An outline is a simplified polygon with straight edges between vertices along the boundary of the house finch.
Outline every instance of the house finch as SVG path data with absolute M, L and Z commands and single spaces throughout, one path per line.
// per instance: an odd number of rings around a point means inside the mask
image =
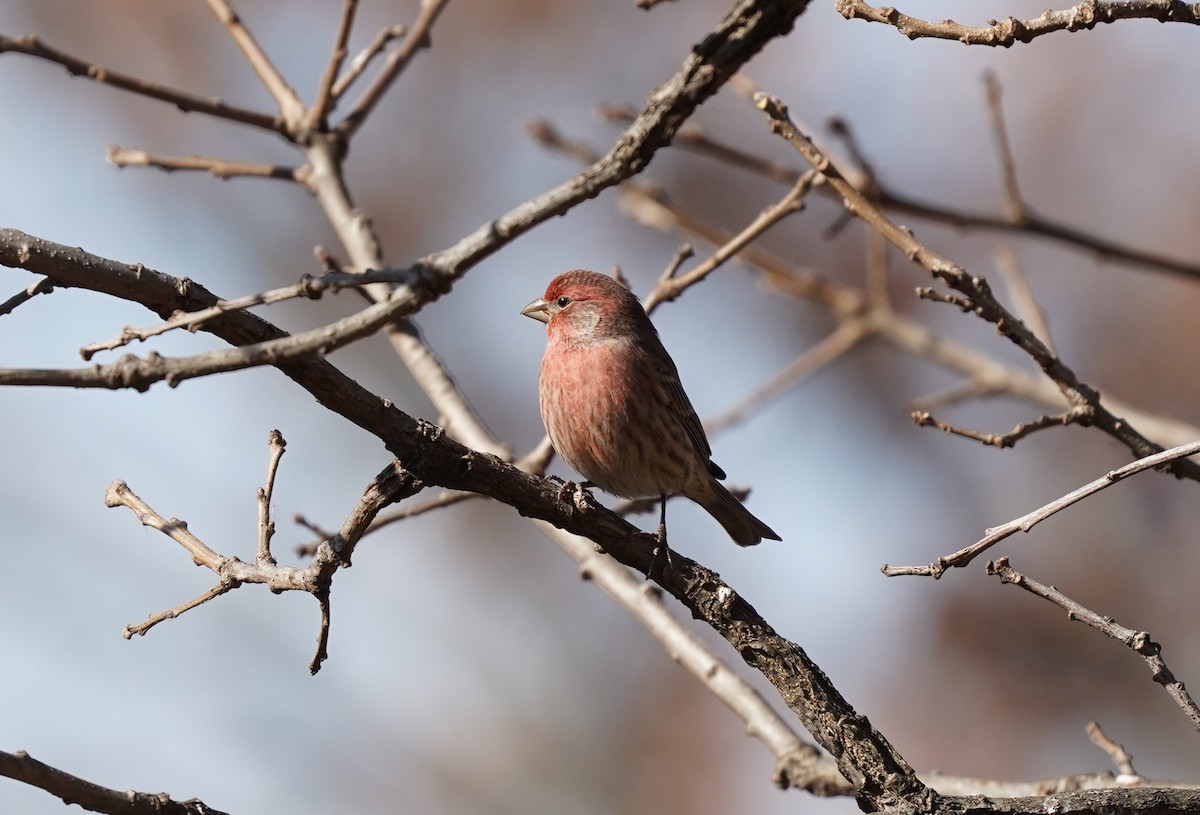
M 591 483 L 610 493 L 627 498 L 660 497 L 663 502 L 659 538 L 665 538 L 665 503 L 667 494 L 681 494 L 698 503 L 721 524 L 739 546 L 748 546 L 780 537 L 745 508 L 718 480 L 726 474 L 710 460 L 711 449 L 698 417 L 682 387 L 675 364 L 660 341 L 656 329 L 635 296 L 619 282 L 597 272 L 578 270 L 561 274 L 550 283 L 543 296 L 527 305 L 521 313 L 547 324 L 548 343 L 540 369 L 540 405 L 543 422 L 558 454 Z

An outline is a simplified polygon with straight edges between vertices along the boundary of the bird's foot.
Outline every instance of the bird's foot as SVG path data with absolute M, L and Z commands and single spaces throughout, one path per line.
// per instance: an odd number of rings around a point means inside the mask
M 670 549 L 667 543 L 667 537 L 665 524 L 661 522 L 654 534 L 643 533 L 653 544 L 650 564 L 646 574 L 647 579 L 651 579 L 657 568 L 661 573 L 674 568 Z M 660 568 L 660 558 L 663 563 Z
M 558 483 L 559 487 L 556 498 L 556 503 L 561 510 L 567 511 L 570 507 L 585 513 L 597 505 L 595 499 L 587 489 L 595 485 L 590 481 L 574 482 L 565 480 L 552 474 L 548 480 Z

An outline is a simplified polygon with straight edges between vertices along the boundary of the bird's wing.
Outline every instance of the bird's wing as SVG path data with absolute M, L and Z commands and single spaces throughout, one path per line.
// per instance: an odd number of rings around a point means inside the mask
M 673 415 L 678 417 L 698 456 L 707 466 L 714 476 L 720 479 L 726 478 L 724 472 L 710 460 L 712 452 L 701 422 L 683 388 L 677 369 L 669 356 L 659 342 L 660 353 L 649 353 L 648 358 L 654 362 L 660 373 L 657 379 Z

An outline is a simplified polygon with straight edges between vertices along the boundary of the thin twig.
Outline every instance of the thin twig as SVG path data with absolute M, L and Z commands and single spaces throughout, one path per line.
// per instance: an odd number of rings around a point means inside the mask
M 1155 682 L 1164 686 L 1168 694 L 1182 710 L 1194 728 L 1200 731 L 1200 709 L 1187 692 L 1183 683 L 1176 679 L 1161 656 L 1161 646 L 1152 640 L 1147 632 L 1133 630 L 1117 624 L 1112 618 L 1100 615 L 1068 597 L 1054 587 L 1043 584 L 1018 572 L 1008 564 L 1008 559 L 1003 557 L 988 563 L 988 573 L 999 577 L 1002 582 L 1016 585 L 1068 611 L 1068 619 L 1081 622 L 1125 645 L 1140 655 L 1150 668 Z
M 0 304 L 0 316 L 7 315 L 26 302 L 32 299 L 39 294 L 50 294 L 54 289 L 53 282 L 48 278 L 43 277 L 12 297 Z
M 302 121 L 305 109 L 299 97 L 274 65 L 227 0 L 205 0 L 212 11 L 227 31 L 278 106 L 281 116 L 291 129 L 295 127 Z
M 1143 781 L 1133 765 L 1133 756 L 1126 750 L 1124 746 L 1114 741 L 1105 734 L 1097 721 L 1089 721 L 1085 727 L 1089 739 L 1107 754 L 1119 771 L 1118 782 L 1128 785 Z
M 799 357 L 734 405 L 705 423 L 705 427 L 710 434 L 717 434 L 745 420 L 750 414 L 759 410 L 779 396 L 794 388 L 801 382 L 845 356 L 871 336 L 870 324 L 863 320 L 850 320 L 840 323 L 834 331 L 806 351 Z
M 279 430 L 271 430 L 268 437 L 269 457 L 265 485 L 257 491 L 258 521 L 258 542 L 256 561 L 260 566 L 276 565 L 276 561 L 270 550 L 270 541 L 275 532 L 275 524 L 271 519 L 270 510 L 276 476 L 280 462 L 286 448 L 286 442 Z
M 689 288 L 701 281 L 786 217 L 802 210 L 804 199 L 811 189 L 817 176 L 815 172 L 802 175 L 782 199 L 762 210 L 757 217 L 737 234 L 716 249 L 706 260 L 690 269 L 685 274 L 662 278 L 645 299 L 643 304 L 648 314 L 652 313 L 661 303 L 673 301 Z M 642 199 L 637 195 L 621 199 L 626 206 L 634 206 Z
M 333 96 L 340 99 L 353 83 L 363 72 L 374 58 L 384 51 L 391 42 L 404 36 L 407 30 L 405 26 L 397 24 L 382 29 L 368 46 L 356 56 L 344 74 L 337 80 L 332 89 Z
M 136 77 L 95 64 L 44 44 L 35 36 L 12 38 L 0 35 L 0 53 L 9 52 L 20 53 L 58 64 L 74 76 L 81 76 L 120 89 L 168 103 L 185 112 L 196 112 L 284 134 L 287 128 L 283 120 L 279 117 L 229 105 L 216 98 L 206 98 Z
M 1028 422 L 1020 423 L 1011 431 L 1004 433 L 987 434 L 953 425 L 938 419 L 925 410 L 912 411 L 911 418 L 918 427 L 933 427 L 947 433 L 977 441 L 985 445 L 1002 449 L 1011 448 L 1019 441 L 1036 432 L 1045 429 L 1083 423 L 1087 421 L 1088 415 L 1086 411 L 1079 408 L 1073 408 L 1062 413 L 1051 415 L 1044 415 Z
M 127 326 L 116 336 L 108 340 L 90 344 L 79 349 L 83 360 L 89 360 L 97 353 L 122 347 L 136 341 L 143 341 L 170 331 L 182 329 L 194 332 L 213 320 L 231 313 L 261 305 L 268 305 L 296 298 L 319 299 L 327 291 L 338 291 L 344 288 L 359 287 L 375 283 L 403 279 L 405 272 L 394 270 L 382 270 L 361 274 L 351 274 L 340 271 L 333 271 L 316 278 L 305 275 L 297 283 L 236 299 L 220 301 L 217 305 L 199 311 L 178 313 L 159 325 L 140 329 Z
M 1020 193 L 1016 164 L 1007 130 L 1001 101 L 1002 93 L 1000 83 L 994 72 L 988 71 L 984 76 L 987 103 L 990 114 L 1008 202 L 1008 216 L 1013 222 L 1021 223 L 1028 219 L 1028 209 Z
M 220 582 L 204 593 L 167 610 L 152 614 L 142 623 L 126 625 L 123 630 L 123 637 L 128 640 L 136 635 L 143 636 L 151 629 L 163 621 L 176 618 L 188 611 L 226 593 L 239 586 L 241 584 Z
M 336 104 L 337 96 L 333 90 L 342 66 L 348 54 L 347 43 L 353 24 L 359 0 L 344 0 L 343 10 L 331 55 L 321 79 L 316 95 L 307 115 L 307 126 L 312 129 L 325 127 L 328 115 Z
M 379 74 L 350 112 L 335 128 L 344 139 L 349 139 L 359 128 L 418 51 L 429 46 L 431 42 L 430 31 L 433 25 L 447 4 L 449 0 L 421 0 L 419 12 L 402 46 L 389 57 Z
M 1100 491 L 1131 476 L 1147 470 L 1163 467 L 1179 459 L 1200 454 L 1200 442 L 1192 442 L 1145 457 L 1107 473 L 1091 482 L 1020 517 L 985 531 L 985 536 L 972 545 L 947 556 L 940 557 L 928 566 L 916 567 L 893 567 L 885 563 L 881 570 L 888 576 L 907 575 L 930 576 L 938 579 L 949 567 L 963 567 L 988 548 L 1018 532 L 1028 532 L 1036 525 L 1063 510 Z
M 253 162 L 240 162 L 194 154 L 182 157 L 153 154 L 141 149 L 115 146 L 107 148 L 106 158 L 113 165 L 120 168 L 142 166 L 158 169 L 166 172 L 185 171 L 207 172 L 219 180 L 227 180 L 237 177 L 265 178 L 303 183 L 308 171 L 303 167 L 292 167 Z
M 1046 315 L 1035 297 L 1023 268 L 1014 251 L 1007 247 L 999 247 L 994 253 L 997 267 L 1004 277 L 1010 291 L 1025 321 L 1029 324 L 1031 329 L 1051 351 L 1056 351 Z
M 957 291 L 953 301 L 994 325 L 998 331 L 1034 360 L 1046 375 L 1056 383 L 1071 405 L 1089 411 L 1087 422 L 1119 441 L 1140 457 L 1160 452 L 1162 448 L 1104 405 L 1098 391 L 1082 380 L 1011 312 L 996 299 L 984 278 L 968 274 L 964 269 L 932 251 L 913 236 L 912 232 L 895 224 L 869 199 L 851 183 L 839 169 L 790 119 L 786 106 L 774 97 L 759 92 L 755 97 L 755 105 L 766 113 L 772 131 L 783 137 L 840 194 L 845 207 L 928 272 L 932 277 Z M 1171 470 L 1175 476 L 1200 480 L 1200 466 L 1191 461 L 1172 459 Z
M 1023 21 L 1010 17 L 1002 21 L 991 20 L 987 26 L 973 27 L 947 20 L 931 22 L 903 14 L 891 6 L 872 7 L 863 0 L 837 0 L 836 8 L 846 19 L 860 19 L 889 25 L 909 39 L 928 37 L 958 41 L 965 44 L 1009 47 L 1018 42 L 1027 43 L 1039 36 L 1060 31 L 1090 30 L 1098 24 L 1128 19 L 1152 19 L 1161 22 L 1176 22 L 1200 24 L 1200 6 L 1178 0 L 1085 0 L 1068 9 L 1044 11 L 1039 17 Z

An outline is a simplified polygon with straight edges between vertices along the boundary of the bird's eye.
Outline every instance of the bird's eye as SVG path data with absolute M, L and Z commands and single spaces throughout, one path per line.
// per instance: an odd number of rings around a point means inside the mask
M 556 299 L 556 304 L 560 309 L 565 308 L 571 303 L 571 299 L 566 296 L 561 296 Z

